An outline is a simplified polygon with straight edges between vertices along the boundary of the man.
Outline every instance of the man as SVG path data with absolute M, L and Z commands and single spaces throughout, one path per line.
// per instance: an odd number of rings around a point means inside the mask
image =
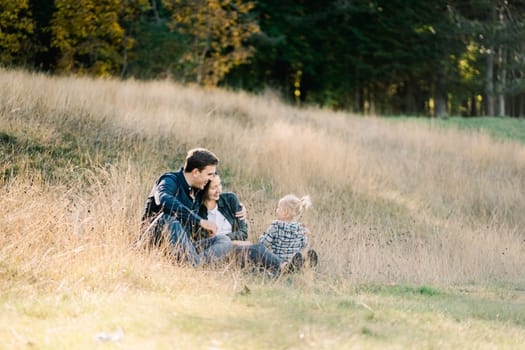
M 230 238 L 223 235 L 217 235 L 217 225 L 209 220 L 205 220 L 197 214 L 202 200 L 204 186 L 216 175 L 219 159 L 212 152 L 203 148 L 197 148 L 189 151 L 183 168 L 177 172 L 168 172 L 161 175 L 157 180 L 147 200 L 143 216 L 143 224 L 147 225 L 146 233 L 153 244 L 159 244 L 162 239 L 162 233 L 164 229 L 172 247 L 172 254 L 180 261 L 185 261 L 197 266 L 204 262 L 208 263 L 217 260 L 231 252 L 232 246 Z M 192 243 L 191 237 L 199 230 L 204 230 L 208 232 L 209 237 Z

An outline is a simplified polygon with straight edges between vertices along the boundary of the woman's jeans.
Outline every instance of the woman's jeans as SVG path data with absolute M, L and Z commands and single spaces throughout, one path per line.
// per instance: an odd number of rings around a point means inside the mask
M 178 220 L 171 216 L 166 214 L 162 214 L 157 217 L 149 227 L 147 231 L 151 231 L 153 241 L 158 241 L 161 232 L 165 229 L 172 248 L 172 255 L 182 262 L 187 262 L 194 266 L 198 266 L 204 263 L 212 263 L 229 254 L 232 249 L 232 243 L 229 237 L 223 235 L 219 235 L 212 238 L 208 238 L 197 241 L 194 243 L 190 240 L 189 235 Z

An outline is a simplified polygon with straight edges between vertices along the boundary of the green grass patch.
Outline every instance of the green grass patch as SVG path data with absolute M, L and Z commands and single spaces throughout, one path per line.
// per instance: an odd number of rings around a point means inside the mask
M 397 285 L 393 286 L 379 285 L 371 285 L 362 288 L 364 293 L 370 293 L 384 297 L 392 297 L 399 301 L 398 307 L 402 309 L 411 310 L 417 309 L 421 312 L 438 313 L 458 322 L 465 322 L 472 319 L 494 322 L 510 322 L 519 326 L 525 326 L 525 293 L 518 290 L 501 293 L 499 288 L 495 290 L 487 289 L 483 291 L 463 289 L 459 291 L 455 290 L 447 291 L 428 286 Z
M 365 290 L 374 293 L 385 295 L 403 296 L 408 295 L 419 295 L 431 297 L 444 294 L 443 292 L 435 288 L 428 286 L 421 286 L 399 285 L 395 285 L 391 286 L 385 285 L 373 285 L 365 288 Z
M 500 117 L 460 117 L 438 118 L 432 118 L 410 117 L 401 116 L 399 117 L 386 117 L 392 120 L 403 122 L 409 120 L 416 120 L 436 127 L 445 128 L 456 128 L 462 130 L 485 133 L 498 140 L 510 140 L 519 142 L 525 145 L 525 119 L 520 118 Z
M 455 117 L 444 120 L 437 120 L 437 124 L 441 126 L 451 125 L 461 129 L 467 130 L 482 131 L 487 133 L 497 139 L 505 140 L 506 139 L 518 141 L 521 143 L 525 144 L 525 119 L 498 117 L 490 117 L 468 118 Z

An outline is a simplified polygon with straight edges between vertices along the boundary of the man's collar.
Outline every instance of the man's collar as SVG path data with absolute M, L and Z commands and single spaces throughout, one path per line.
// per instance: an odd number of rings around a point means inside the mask
M 191 187 L 186 179 L 184 170 L 182 167 L 179 172 L 181 175 L 181 179 L 183 188 L 185 188 L 189 194 L 192 190 L 192 187 Z

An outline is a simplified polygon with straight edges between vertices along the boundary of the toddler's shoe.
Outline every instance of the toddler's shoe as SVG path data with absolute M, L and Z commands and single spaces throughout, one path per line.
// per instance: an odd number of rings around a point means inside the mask
M 281 274 L 284 274 L 298 272 L 301 270 L 303 264 L 303 260 L 302 255 L 299 251 L 298 253 L 294 254 L 291 260 L 285 264 L 283 268 L 281 270 Z
M 308 265 L 312 268 L 316 267 L 318 263 L 318 255 L 315 250 L 311 249 L 307 251 L 307 259 Z

